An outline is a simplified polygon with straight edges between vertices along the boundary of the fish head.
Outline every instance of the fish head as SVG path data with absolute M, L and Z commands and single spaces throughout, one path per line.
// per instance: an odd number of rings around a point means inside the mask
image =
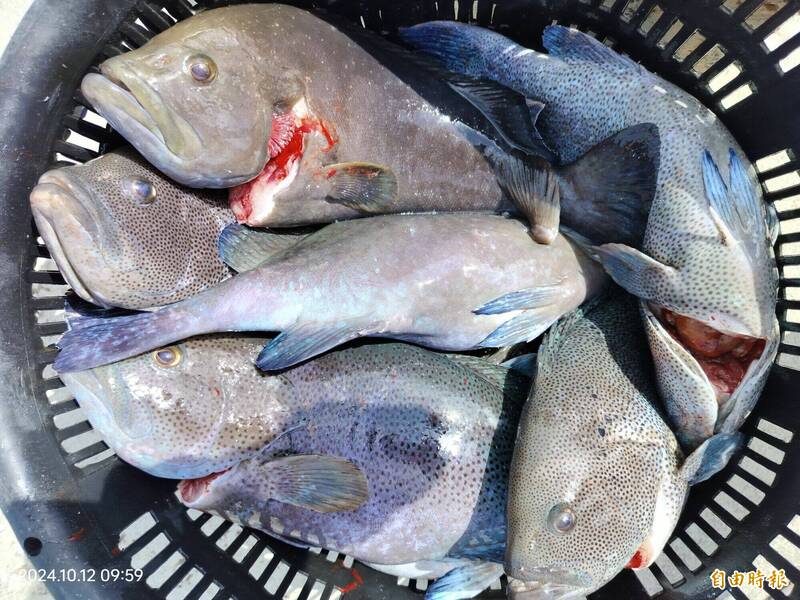
M 248 33 L 254 28 L 243 20 L 242 11 L 217 10 L 204 12 L 177 24 L 156 36 L 140 48 L 108 59 L 100 65 L 100 73 L 87 74 L 81 84 L 82 92 L 100 114 L 153 164 L 176 181 L 194 187 L 226 188 L 248 181 L 261 171 L 267 160 L 276 79 L 272 77 L 252 49 L 256 43 Z
M 30 196 L 32 211 L 39 231 L 67 282 L 80 297 L 97 305 L 141 309 L 170 303 L 196 290 L 196 276 L 224 275 L 226 268 L 216 256 L 213 239 L 221 227 L 223 204 L 212 192 L 187 189 L 174 183 L 157 171 L 133 151 L 123 150 L 104 155 L 85 164 L 51 170 L 42 175 Z
M 62 374 L 62 379 L 73 394 L 92 425 L 112 449 L 127 462 L 156 476 L 174 478 L 201 477 L 231 465 L 222 463 L 226 451 L 238 449 L 251 433 L 257 410 L 250 416 L 245 407 L 237 411 L 236 399 L 257 392 L 249 386 L 266 379 L 257 372 L 251 360 L 263 342 L 235 336 L 204 336 L 90 370 Z

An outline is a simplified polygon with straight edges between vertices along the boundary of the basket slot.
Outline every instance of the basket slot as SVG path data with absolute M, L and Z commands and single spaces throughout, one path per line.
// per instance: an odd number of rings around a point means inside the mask
M 265 543 L 262 548 L 253 561 L 248 570 L 249 575 L 262 585 L 269 572 L 268 567 L 279 560 L 275 555 L 271 548 Z
M 770 25 L 764 29 L 769 31 L 770 27 L 779 24 L 781 13 L 786 11 L 788 0 L 764 0 L 757 8 L 748 14 L 743 23 L 745 27 L 748 31 L 753 32 L 766 25 Z
M 788 430 L 763 418 L 758 420 L 757 429 L 787 444 L 791 442 L 794 434 Z
M 719 544 L 704 530 L 696 523 L 690 523 L 685 529 L 686 534 L 702 552 L 708 556 L 715 554 L 719 547 Z
M 209 575 L 205 575 L 201 583 L 197 586 L 186 596 L 185 600 L 214 600 L 222 590 L 221 586 L 212 580 L 212 579 Z
M 192 5 L 185 0 L 161 0 L 161 2 L 173 16 L 180 20 L 193 16 L 194 12 Z
M 677 537 L 670 542 L 669 546 L 671 549 L 680 560 L 690 571 L 695 572 L 702 568 L 702 564 L 696 555 L 679 536 Z
M 85 413 L 81 408 L 73 405 L 77 407 L 55 415 L 54 414 L 53 419 L 54 426 L 58 429 L 66 429 L 75 425 L 86 421 L 87 417 Z
M 701 511 L 700 516 L 712 529 L 721 539 L 726 539 L 730 536 L 732 529 L 729 525 L 714 512 L 709 508 L 705 508 Z
M 191 568 L 191 564 L 186 562 L 186 558 L 180 551 L 175 550 L 162 562 L 158 566 L 147 578 L 145 582 L 148 586 L 154 589 L 159 589 L 163 587 L 169 587 L 168 582 L 175 578 L 174 584 L 187 573 Z
M 216 546 L 226 552 L 236 539 L 244 535 L 244 529 L 237 524 L 231 523 L 229 527 L 220 535 L 216 541 Z
M 772 550 L 785 561 L 786 561 L 796 570 L 800 572 L 800 548 L 794 543 L 781 534 L 778 534 L 770 543 L 769 545 Z
M 775 479 L 776 473 L 757 462 L 748 456 L 744 456 L 739 463 L 739 467 L 752 476 L 758 479 L 770 487 Z
M 269 577 L 265 582 L 264 587 L 269 594 L 278 597 L 283 597 L 283 592 L 287 588 L 291 578 L 295 572 L 286 561 L 280 560 L 273 569 Z
M 702 45 L 706 42 L 706 37 L 696 28 L 689 36 L 684 39 L 682 43 L 678 46 L 672 54 L 672 58 L 677 61 L 682 63 L 693 54 L 701 49 Z
M 720 9 L 729 14 L 733 14 L 743 5 L 746 0 L 726 0 L 721 4 Z M 750 0 L 751 5 L 755 6 L 759 0 Z
M 146 583 L 150 578 L 171 555 L 175 550 L 174 545 L 163 532 L 158 534 L 143 548 L 131 557 L 131 567 L 142 569 L 144 577 Z
M 235 541 L 228 549 L 228 551 L 235 562 L 244 564 L 245 560 L 259 541 L 254 535 L 248 534 L 244 539 L 240 538 Z
M 89 456 L 74 463 L 75 467 L 82 470 L 87 468 L 90 466 L 98 464 L 110 459 L 116 456 L 115 452 L 110 448 L 106 448 L 105 450 Z
M 173 25 L 174 21 L 153 4 L 149 2 L 142 2 L 137 6 L 137 11 L 144 24 L 149 30 L 159 33 L 167 29 Z
M 122 25 L 119 31 L 125 36 L 126 40 L 136 48 L 137 48 L 145 44 L 153 37 L 153 33 L 142 26 L 134 22 L 132 23 L 129 22 Z
M 676 50 L 690 37 L 693 32 L 688 30 L 683 21 L 679 19 L 675 19 L 671 24 L 669 28 L 658 42 L 657 47 L 661 49 L 663 57 L 669 57 L 673 56 Z
M 708 70 L 705 74 L 707 81 L 705 85 L 706 89 L 712 94 L 716 94 L 722 91 L 727 87 L 733 84 L 743 72 L 743 68 L 739 62 L 735 60 L 724 66 L 722 62 Z
M 102 127 L 89 121 L 84 118 L 80 118 L 73 114 L 64 117 L 63 124 L 70 129 L 90 139 L 94 140 L 99 144 L 123 144 L 123 138 L 118 134 L 109 128 Z
M 759 454 L 773 463 L 780 465 L 783 461 L 785 456 L 785 452 L 768 443 L 757 437 L 752 437 L 749 441 L 747 446 L 750 450 Z
M 638 27 L 638 32 L 648 37 L 653 28 L 658 22 L 660 20 L 664 13 L 663 9 L 655 3 L 651 8 Z
M 207 537 L 213 537 L 214 541 L 224 532 L 225 528 L 222 528 L 219 532 L 218 529 L 228 521 L 217 515 L 210 515 L 210 518 L 203 523 L 200 528 L 202 533 Z M 218 535 L 214 535 L 216 531 Z
M 787 148 L 760 158 L 754 162 L 754 166 L 759 175 L 781 167 L 795 160 L 792 150 Z
M 690 72 L 697 77 L 701 76 L 726 56 L 726 52 L 723 47 L 719 44 L 714 43 L 711 47 L 704 51 L 701 57 L 700 57 L 692 63 L 693 57 L 689 57 L 686 62 L 688 64 L 692 64 Z
M 65 284 L 51 284 L 33 283 L 31 286 L 31 294 L 34 301 L 53 298 L 63 300 L 64 295 L 70 290 L 69 286 Z
M 186 563 L 185 568 L 176 570 L 173 576 L 180 576 L 180 580 L 175 585 L 171 586 L 170 592 L 166 595 L 166 600 L 184 600 L 200 583 L 203 579 L 203 573 L 195 567 L 192 567 L 190 563 Z
M 649 568 L 632 571 L 644 590 L 651 598 L 663 592 L 664 588 Z
M 751 81 L 741 85 L 720 99 L 718 103 L 719 107 L 724 111 L 727 111 L 756 93 L 756 88 L 752 81 Z
M 739 522 L 751 512 L 743 506 L 724 491 L 720 491 L 714 498 L 714 501 Z

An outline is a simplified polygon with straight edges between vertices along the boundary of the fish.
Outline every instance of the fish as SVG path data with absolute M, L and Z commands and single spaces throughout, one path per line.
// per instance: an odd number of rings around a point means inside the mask
M 441 350 L 455 351 L 506 346 L 536 338 L 561 316 L 597 293 L 608 283 L 602 267 L 561 234 L 549 245 L 533 243 L 523 222 L 501 216 L 461 213 L 423 215 L 389 215 L 332 223 L 264 261 L 248 227 L 236 224 L 226 227 L 219 239 L 221 255 L 239 274 L 186 300 L 153 312 L 113 318 L 97 318 L 67 332 L 58 343 L 60 350 L 53 367 L 60 372 L 83 370 L 132 356 L 198 334 L 228 331 L 280 331 L 279 335 L 264 347 L 255 364 L 266 371 L 285 369 L 346 342 L 368 336 L 392 338 Z
M 108 59 L 82 80 L 81 90 L 93 107 L 159 169 L 178 182 L 194 187 L 231 188 L 229 200 L 239 222 L 252 226 L 298 226 L 378 214 L 441 211 L 519 212 L 532 223 L 531 235 L 540 243 L 550 243 L 558 231 L 559 219 L 594 242 L 640 242 L 655 185 L 659 147 L 657 128 L 644 123 L 610 135 L 582 159 L 562 164 L 536 131 L 536 120 L 543 106 L 493 82 L 456 75 L 358 26 L 290 6 L 250 4 L 205 11 L 171 27 L 137 49 Z
M 132 309 L 148 309 L 183 300 L 230 277 L 230 271 L 217 254 L 216 240 L 223 228 L 235 220 L 219 191 L 187 189 L 170 181 L 132 150 L 127 148 L 109 153 L 83 164 L 54 169 L 42 174 L 30 195 L 31 210 L 38 230 L 68 285 L 82 298 L 99 306 Z
M 742 444 L 742 433 L 719 433 L 707 440 L 687 458 L 660 412 L 651 359 L 635 299 L 616 290 L 589 303 L 563 318 L 547 332 L 537 354 L 535 379 L 521 416 L 516 448 L 509 473 L 507 554 L 505 564 L 511 600 L 563 600 L 583 597 L 600 588 L 624 568 L 638 569 L 648 567 L 659 555 L 677 523 L 690 485 L 704 481 L 723 468 Z
M 660 155 L 656 189 L 640 249 L 624 243 L 596 244 L 593 253 L 619 285 L 639 298 L 661 395 L 683 446 L 691 450 L 715 432 L 736 432 L 757 401 L 778 351 L 779 329 L 776 315 L 777 273 L 770 250 L 777 234 L 775 216 L 766 208 L 754 169 L 732 136 L 715 114 L 691 95 L 582 32 L 557 25 L 546 27 L 542 36 L 546 54 L 528 49 L 493 31 L 454 22 L 432 22 L 401 30 L 400 38 L 426 55 L 440 59 L 448 69 L 474 77 L 487 77 L 546 104 L 536 124 L 563 160 L 570 161 L 610 133 L 641 122 L 655 123 L 660 133 Z
M 277 375 L 264 375 L 251 364 L 263 341 L 231 333 L 192 338 L 179 344 L 91 370 L 63 375 L 93 427 L 123 460 L 155 476 L 179 479 L 178 498 L 187 506 L 214 513 L 296 545 L 320 546 L 347 554 L 385 572 L 414 577 L 440 577 L 425 598 L 445 600 L 452 589 L 480 591 L 502 575 L 507 477 L 519 415 L 530 385 L 530 378 L 475 357 L 443 355 L 405 344 L 379 343 L 338 350 Z

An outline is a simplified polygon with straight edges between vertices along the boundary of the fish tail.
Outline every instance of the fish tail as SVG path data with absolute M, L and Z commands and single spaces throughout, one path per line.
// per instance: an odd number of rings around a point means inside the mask
M 192 314 L 179 305 L 157 311 L 116 317 L 94 316 L 82 316 L 78 325 L 66 332 L 58 343 L 60 351 L 54 363 L 54 367 L 59 373 L 85 370 L 134 356 L 196 334 L 208 332 Z
M 646 227 L 657 181 L 660 147 L 660 138 L 657 125 L 649 123 L 643 123 L 622 130 L 601 142 L 572 164 L 558 169 L 561 197 L 561 219 L 568 227 L 595 244 L 622 243 L 636 248 L 640 247 Z

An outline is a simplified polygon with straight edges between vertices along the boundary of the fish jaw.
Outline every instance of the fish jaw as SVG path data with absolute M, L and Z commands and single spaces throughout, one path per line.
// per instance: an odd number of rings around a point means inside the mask
M 220 504 L 222 500 L 217 492 L 219 482 L 230 477 L 234 467 L 230 467 L 220 471 L 211 473 L 205 476 L 189 479 L 183 479 L 178 485 L 178 493 L 180 501 L 188 507 L 200 510 L 206 510 L 214 507 Z
M 674 425 L 678 428 L 677 435 L 685 449 L 692 450 L 719 430 L 722 418 L 735 405 L 754 405 L 777 349 L 777 333 L 765 338 L 751 337 L 723 332 L 697 320 L 677 314 L 654 304 L 642 301 L 640 305 L 656 370 L 659 389 Z
M 509 571 L 507 593 L 507 597 L 511 600 L 576 600 L 582 598 L 598 588 L 587 584 L 586 580 L 588 576 L 564 571 L 555 572 L 545 568 L 538 568 L 539 576 L 534 573 L 526 573 L 526 579 L 520 579 Z
M 51 170 L 42 175 L 30 195 L 31 209 L 37 228 L 66 282 L 83 299 L 100 306 L 108 307 L 113 305 L 103 292 L 102 277 L 104 262 L 97 250 L 105 244 L 99 238 L 99 228 L 95 219 L 104 217 L 92 203 L 90 195 L 62 170 Z M 70 260 L 73 254 L 76 260 Z

